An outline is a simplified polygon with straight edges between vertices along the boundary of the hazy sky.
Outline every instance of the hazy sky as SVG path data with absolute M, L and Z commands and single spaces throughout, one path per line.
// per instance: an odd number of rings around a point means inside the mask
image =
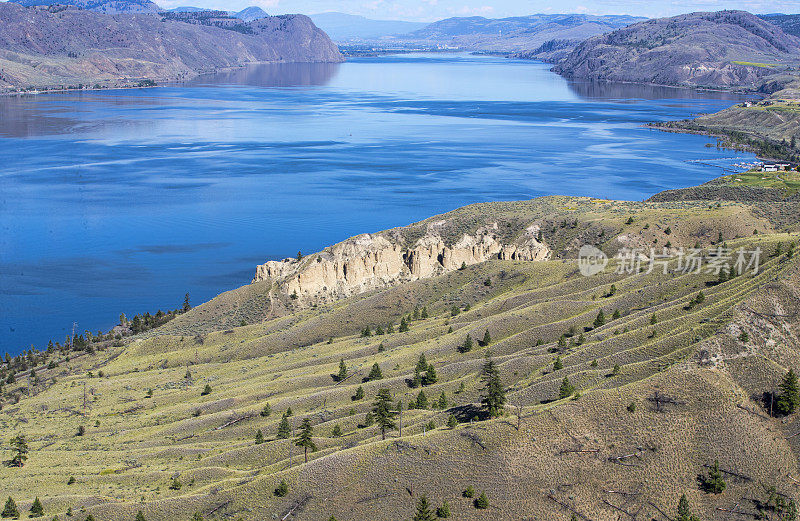
M 800 13 L 800 0 L 778 0 L 772 1 L 750 0 L 669 0 L 660 1 L 644 0 L 564 0 L 557 2 L 546 0 L 155 0 L 158 4 L 168 8 L 184 5 L 192 5 L 232 10 L 237 10 L 250 5 L 259 5 L 271 14 L 294 13 L 311 14 L 330 11 L 335 11 L 361 15 L 376 19 L 398 19 L 420 21 L 432 21 L 448 17 L 479 15 L 489 17 L 502 17 L 541 13 L 581 12 L 595 14 L 630 14 L 654 17 L 671 15 L 694 11 L 706 11 L 726 9 L 742 9 L 757 13 Z

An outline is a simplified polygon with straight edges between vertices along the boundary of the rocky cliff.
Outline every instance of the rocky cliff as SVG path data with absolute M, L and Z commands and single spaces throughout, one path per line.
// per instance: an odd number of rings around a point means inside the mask
M 0 1 L 0 88 L 53 87 L 84 85 L 117 86 L 146 79 L 158 81 L 180 80 L 203 73 L 261 62 L 336 62 L 344 60 L 337 48 L 323 31 L 317 28 L 307 16 L 289 15 L 268 17 L 249 22 L 236 19 L 234 24 L 198 24 L 168 19 L 158 14 L 125 14 L 109 15 L 66 6 L 27 7 Z
M 574 79 L 616 81 L 697 87 L 757 89 L 768 77 L 796 64 L 800 55 L 800 39 L 786 34 L 780 28 L 744 11 L 722 11 L 713 13 L 694 13 L 642 22 L 584 41 L 562 62 L 554 68 L 555 72 Z
M 550 256 L 550 250 L 536 238 L 540 228 L 531 225 L 519 236 L 511 240 L 505 240 L 499 235 L 497 222 L 478 227 L 473 233 L 465 233 L 456 239 L 450 239 L 440 230 L 448 224 L 445 220 L 427 223 L 423 234 L 415 239 L 407 233 L 408 229 L 396 229 L 374 234 L 365 234 L 350 238 L 323 251 L 300 259 L 287 259 L 280 261 L 270 261 L 258 266 L 253 282 L 273 281 L 281 293 L 298 297 L 302 300 L 331 300 L 398 283 L 431 277 L 492 259 L 534 261 L 544 260 Z

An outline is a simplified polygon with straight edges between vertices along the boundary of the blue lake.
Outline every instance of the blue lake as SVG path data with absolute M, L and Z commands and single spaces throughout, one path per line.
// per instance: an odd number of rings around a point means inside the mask
M 730 166 L 733 153 L 704 146 L 709 138 L 647 130 L 641 124 L 720 110 L 742 99 L 736 95 L 663 88 L 568 83 L 540 63 L 470 55 L 406 55 L 356 59 L 340 64 L 259 66 L 196 80 L 186 85 L 142 89 L 0 98 L 0 350 L 11 352 L 63 338 L 77 321 L 78 331 L 110 328 L 119 315 L 179 307 L 187 290 L 195 304 L 250 281 L 257 263 L 319 249 L 352 235 L 403 225 L 473 202 L 524 199 L 550 194 L 568 194 L 639 200 L 661 190 L 698 184 L 721 174 L 721 170 L 695 161 Z

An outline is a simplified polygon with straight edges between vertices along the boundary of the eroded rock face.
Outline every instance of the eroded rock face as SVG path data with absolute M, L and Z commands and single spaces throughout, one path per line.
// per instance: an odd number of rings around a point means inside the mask
M 475 234 L 465 234 L 453 244 L 449 245 L 431 227 L 427 233 L 410 245 L 406 245 L 399 234 L 384 233 L 359 235 L 346 240 L 319 253 L 297 260 L 270 261 L 257 267 L 253 282 L 269 280 L 275 282 L 282 293 L 289 295 L 296 293 L 300 299 L 335 299 L 402 282 L 428 278 L 492 259 L 535 261 L 547 259 L 551 251 L 536 239 L 539 227 L 530 227 L 516 240 L 507 244 L 500 243 L 490 226 L 477 230 Z

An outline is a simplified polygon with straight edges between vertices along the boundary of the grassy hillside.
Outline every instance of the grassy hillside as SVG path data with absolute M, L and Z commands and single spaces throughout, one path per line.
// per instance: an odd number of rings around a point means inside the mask
M 15 382 L 4 385 L 0 436 L 4 441 L 23 433 L 32 449 L 24 467 L 0 467 L 2 490 L 26 513 L 38 496 L 47 518 L 132 520 L 140 509 L 148 520 L 190 519 L 197 512 L 206 519 L 411 520 L 417 500 L 424 494 L 436 508 L 447 500 L 454 519 L 592 519 L 673 519 L 682 493 L 701 520 L 731 519 L 726 509 L 753 513 L 769 508 L 770 486 L 786 502 L 797 494 L 799 429 L 794 416 L 771 416 L 762 394 L 775 391 L 788 368 L 800 369 L 800 265 L 792 247 L 794 222 L 750 203 L 670 200 L 638 203 L 555 197 L 520 202 L 474 205 L 432 219 L 449 222 L 454 230 L 493 220 L 511 236 L 536 223 L 555 256 L 546 262 L 490 261 L 432 279 L 421 280 L 315 307 L 267 299 L 266 283 L 253 284 L 222 295 L 149 333 L 95 346 L 95 353 L 54 353 L 23 370 L 3 364 L 3 377 L 15 372 Z M 576 259 L 578 247 L 591 243 L 612 256 L 624 247 L 762 249 L 761 270 L 722 281 L 715 273 L 616 273 L 617 259 L 595 277 L 581 276 Z M 389 429 L 386 441 L 366 417 L 381 387 L 403 404 L 402 431 Z M 484 385 L 480 374 L 490 352 L 508 398 L 502 416 L 490 420 L 480 405 Z M 728 488 L 721 494 L 703 493 L 696 479 L 718 458 Z M 316 448 L 307 462 L 294 441 L 304 419 L 310 419 Z M 415 367 L 423 353 L 438 375 L 437 382 L 413 388 Z M 478 509 L 462 492 L 469 487 L 488 498 L 488 509 Z M 282 417 L 290 407 L 291 439 L 277 438 Z M 422 390 L 430 407 L 408 408 Z M 380 367 L 382 379 L 364 382 L 375 363 Z M 565 377 L 575 391 L 558 398 Z M 273 492 L 284 479 L 289 491 L 282 497 Z M 343 360 L 348 377 L 336 379 Z M 460 349 L 469 335 L 473 349 Z M 607 322 L 595 322 L 601 309 Z M 398 329 L 410 317 L 408 332 Z M 255 443 L 260 429 L 265 443 Z
M 800 101 L 800 79 L 795 75 L 778 75 L 775 79 L 764 84 L 761 88 L 773 94 L 762 100 L 737 104 L 729 108 L 716 113 L 702 115 L 692 120 L 688 120 L 655 124 L 655 128 L 674 129 L 697 133 L 711 134 L 719 137 L 722 145 L 735 148 L 742 148 L 753 151 L 761 157 L 785 160 L 796 162 L 800 161 Z

